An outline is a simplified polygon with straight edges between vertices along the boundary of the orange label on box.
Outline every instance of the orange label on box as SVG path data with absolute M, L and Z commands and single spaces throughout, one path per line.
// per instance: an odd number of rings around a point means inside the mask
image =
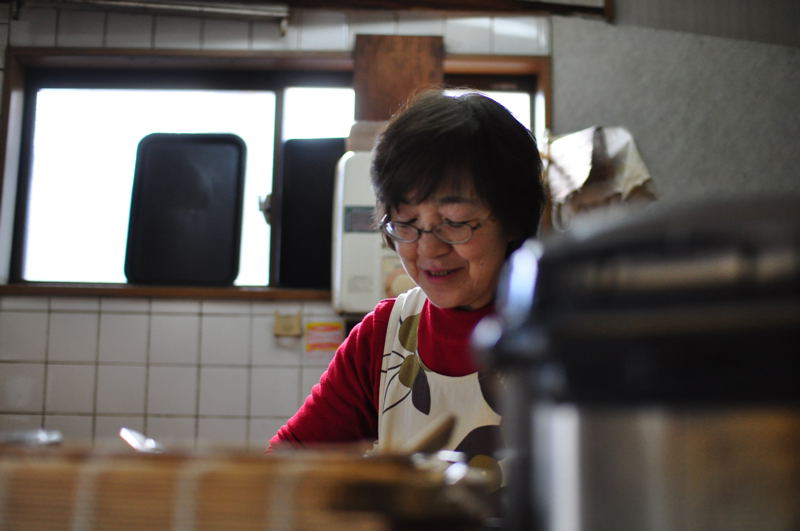
M 344 325 L 340 322 L 311 322 L 306 324 L 305 337 L 305 348 L 306 352 L 317 351 L 329 351 L 336 350 L 342 342 L 344 338 Z

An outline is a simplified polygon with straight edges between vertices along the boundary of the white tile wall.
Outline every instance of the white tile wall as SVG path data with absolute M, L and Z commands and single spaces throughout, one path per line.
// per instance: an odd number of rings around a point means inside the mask
M 300 394 L 304 397 L 308 395 L 315 384 L 319 382 L 320 377 L 327 368 L 323 366 L 315 366 L 311 367 L 305 367 L 303 371 L 300 386 Z
M 230 367 L 201 367 L 200 372 L 199 415 L 241 415 L 247 412 L 247 397 L 249 389 L 248 372 L 247 368 Z
M 302 337 L 274 337 L 275 312 L 287 315 L 301 314 L 304 322 L 339 319 L 328 304 L 296 301 L 231 303 L 214 301 L 0 296 L 0 430 L 42 427 L 62 430 L 67 440 L 122 448 L 117 431 L 123 426 L 141 430 L 172 445 L 209 446 L 221 444 L 261 448 L 300 404 L 329 362 L 334 352 L 305 352 Z M 155 48 L 242 50 L 350 50 L 356 33 L 443 35 L 447 53 L 514 54 L 549 55 L 550 20 L 536 17 L 470 17 L 406 11 L 384 12 L 317 10 L 293 10 L 285 36 L 275 23 L 48 9 L 23 7 L 18 19 L 9 17 L 10 4 L 0 4 L 0 52 L 8 46 Z M 5 76 L 0 62 L 0 80 Z
M 251 48 L 254 50 L 294 50 L 299 49 L 299 41 L 300 35 L 299 24 L 300 16 L 298 12 L 294 12 L 289 19 L 289 26 L 286 35 L 281 35 L 281 31 L 279 25 L 271 22 L 253 22 L 251 26 Z
M 93 437 L 94 418 L 90 415 L 60 415 L 53 414 L 49 415 L 45 415 L 43 427 L 49 430 L 56 430 L 60 431 L 65 441 L 91 441 Z
M 11 311 L 0 311 L 0 360 L 45 361 L 47 341 L 48 314 L 40 312 L 28 312 L 9 310 Z
M 18 19 L 12 21 L 10 27 L 9 44 L 16 46 L 36 46 L 51 47 L 56 45 L 56 27 L 57 11 L 54 9 L 46 9 L 32 8 L 22 10 Z
M 143 363 L 147 362 L 150 320 L 148 315 L 109 313 L 105 312 L 100 314 L 100 325 L 98 358 L 100 362 Z
M 150 366 L 148 374 L 147 387 L 147 403 L 146 408 L 148 413 L 172 415 L 196 415 L 198 408 L 197 400 L 198 384 L 198 367 L 170 367 Z
M 356 34 L 389 35 L 398 35 L 398 22 L 396 13 L 387 11 L 376 11 L 354 11 L 349 13 L 348 36 L 348 48 L 353 48 Z
M 62 47 L 102 47 L 104 38 L 106 17 L 104 12 L 77 10 L 66 10 L 58 13 L 58 29 L 56 45 Z
M 7 297 L 0 297 L 0 309 L 5 310 L 17 310 L 26 311 L 24 310 L 38 311 L 47 310 L 49 307 L 49 299 L 45 297 L 21 297 L 9 296 Z
M 199 448 L 213 448 L 223 446 L 243 447 L 247 445 L 248 433 L 248 423 L 247 419 L 241 418 L 226 418 L 200 417 L 198 420 L 198 428 L 197 443 Z
M 99 365 L 97 371 L 97 388 L 95 409 L 98 414 L 133 414 L 144 415 L 146 406 L 145 395 L 147 372 L 146 366 L 118 365 Z
M 540 55 L 545 53 L 550 49 L 548 20 L 540 17 L 494 17 L 493 22 L 493 53 L 497 54 L 520 55 Z
M 65 297 L 52 298 L 50 302 L 50 309 L 54 311 L 76 311 L 97 312 L 101 306 L 99 298 L 66 297 Z
M 149 299 L 116 298 L 100 299 L 100 307 L 104 314 L 111 314 L 117 312 L 128 315 L 136 313 L 147 315 L 150 312 L 151 304 Z
M 146 431 L 148 435 L 168 447 L 193 447 L 196 436 L 197 422 L 197 417 L 177 416 L 154 416 L 152 415 L 147 417 L 147 426 Z
M 48 360 L 53 361 L 76 362 L 94 362 L 97 357 L 97 345 L 99 325 L 99 313 L 82 313 L 51 312 L 50 319 L 48 349 Z
M 492 46 L 492 20 L 485 17 L 462 17 L 446 19 L 445 28 L 445 32 L 446 52 L 451 53 L 472 54 L 485 53 L 485 50 L 491 50 Z
M 397 19 L 398 35 L 444 36 L 444 29 L 445 17 L 441 15 L 433 15 L 428 13 L 418 12 L 399 12 Z
M 275 418 L 270 418 L 254 417 L 249 420 L 248 427 L 248 444 L 249 448 L 258 449 L 265 449 L 273 434 L 277 432 L 285 422 L 285 419 Z
M 234 20 L 224 20 L 204 19 L 202 37 L 202 47 L 205 49 L 216 49 L 245 50 L 250 47 L 250 23 L 246 21 Z
M 11 431 L 21 431 L 29 429 L 32 426 L 39 426 L 41 423 L 41 415 L 23 414 L 0 414 L 0 425 L 2 425 L 4 430 Z
M 153 33 L 154 17 L 149 15 L 143 15 L 123 13 L 108 13 L 106 23 L 105 45 L 109 47 L 120 48 L 150 48 L 153 44 Z
M 250 314 L 239 316 L 203 315 L 202 320 L 201 345 L 200 355 L 201 363 L 208 364 L 212 363 L 238 365 L 248 365 L 250 361 Z
M 92 414 L 94 410 L 94 397 L 96 386 L 97 367 L 93 365 L 74 365 L 48 364 L 46 374 L 46 390 L 45 411 L 50 412 L 80 414 Z
M 60 430 L 68 440 L 116 448 L 119 428 L 127 425 L 180 446 L 250 445 L 259 449 L 299 406 L 330 360 L 334 351 L 306 353 L 302 337 L 274 337 L 275 313 L 301 315 L 303 323 L 314 321 L 341 321 L 327 302 L 233 302 L 182 300 L 0 297 L 0 429 L 43 427 Z
M 157 16 L 154 29 L 154 48 L 191 49 L 197 49 L 201 48 L 201 30 L 202 20 L 198 18 L 188 17 L 166 16 Z
M 250 402 L 249 406 L 251 415 L 258 416 L 288 417 L 295 412 L 300 404 L 300 369 L 295 367 L 255 367 L 250 372 L 251 384 Z
M 45 364 L 19 363 L 3 364 L 0 374 L 0 410 L 3 414 L 12 413 L 20 413 L 33 414 L 41 412 L 43 408 L 44 396 Z
M 199 357 L 199 345 L 200 319 L 199 315 L 185 315 L 153 314 L 151 318 L 150 339 L 150 363 L 170 363 L 197 364 Z
M 302 30 L 299 41 L 299 49 L 304 50 L 349 50 L 349 36 L 346 13 L 339 11 L 312 10 L 301 13 Z

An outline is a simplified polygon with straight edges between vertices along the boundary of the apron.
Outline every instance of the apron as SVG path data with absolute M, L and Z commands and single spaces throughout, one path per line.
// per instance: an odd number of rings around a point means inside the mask
M 501 417 L 490 405 L 486 398 L 498 382 L 494 371 L 479 371 L 463 376 L 447 376 L 432 371 L 424 365 L 417 350 L 420 315 L 427 296 L 418 286 L 397 297 L 388 324 L 381 371 L 378 422 L 378 451 L 402 452 L 408 442 L 414 439 L 429 426 L 448 415 L 454 415 L 456 421 L 449 442 L 441 449 L 463 452 L 470 465 L 496 474 L 499 483 L 502 476 L 494 453 L 502 446 L 500 426 Z M 426 334 L 447 332 L 423 330 Z

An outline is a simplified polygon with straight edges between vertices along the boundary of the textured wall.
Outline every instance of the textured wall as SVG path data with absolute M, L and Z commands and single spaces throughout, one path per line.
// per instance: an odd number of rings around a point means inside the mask
M 615 23 L 622 25 L 631 25 L 674 30 L 783 45 L 800 46 L 800 2 L 792 0 L 614 0 Z
M 654 177 L 658 193 L 663 199 L 677 200 L 718 196 L 800 194 L 800 48 L 788 47 L 669 31 L 607 24 L 603 22 L 574 18 L 554 17 L 553 26 L 554 134 L 562 134 L 594 125 L 620 125 L 631 129 L 644 160 Z

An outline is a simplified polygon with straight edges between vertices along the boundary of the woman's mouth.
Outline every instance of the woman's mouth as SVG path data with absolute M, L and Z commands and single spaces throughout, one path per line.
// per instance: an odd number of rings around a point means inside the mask
M 438 280 L 445 279 L 451 276 L 456 273 L 459 269 L 432 269 L 430 270 L 425 270 L 426 276 L 433 280 Z

